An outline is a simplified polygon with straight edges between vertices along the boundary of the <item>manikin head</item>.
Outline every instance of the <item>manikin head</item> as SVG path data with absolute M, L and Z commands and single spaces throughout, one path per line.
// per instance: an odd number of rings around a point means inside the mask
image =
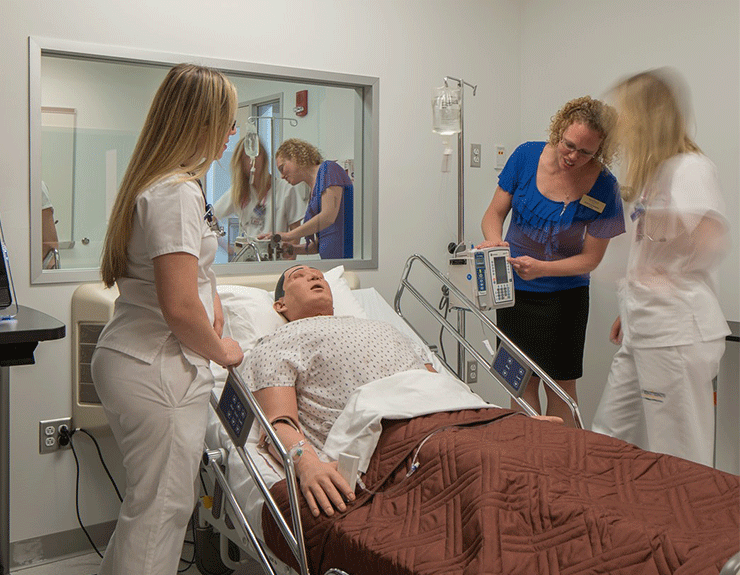
M 289 322 L 304 318 L 320 316 L 333 316 L 333 297 L 330 288 L 321 271 L 304 265 L 296 265 L 287 269 L 281 276 L 276 286 L 274 309 L 285 317 Z

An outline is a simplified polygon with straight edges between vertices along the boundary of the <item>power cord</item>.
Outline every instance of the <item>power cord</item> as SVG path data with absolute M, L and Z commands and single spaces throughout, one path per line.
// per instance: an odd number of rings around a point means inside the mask
M 74 434 L 79 431 L 83 432 L 91 438 L 96 448 L 101 463 L 114 487 L 119 501 L 123 501 L 120 492 L 107 466 L 104 461 L 98 442 L 87 430 L 79 428 L 70 431 L 66 426 L 61 426 L 59 430 L 60 437 L 59 442 L 61 446 L 65 446 L 69 444 L 74 456 L 76 467 L 75 499 L 76 505 L 76 514 L 79 524 L 97 555 L 103 559 L 103 556 L 96 546 L 81 519 L 79 501 L 80 466 L 77 453 L 72 439 Z
M 449 293 L 449 289 L 447 286 L 443 285 L 441 289 L 442 295 L 438 308 L 439 310 L 443 311 L 443 316 L 446 320 L 449 312 L 450 300 Z M 439 338 L 439 346 L 443 361 L 446 363 L 446 354 L 444 349 L 443 340 L 443 336 L 445 327 L 443 324 L 440 329 Z
M 74 456 L 76 467 L 76 481 L 75 490 L 76 514 L 79 524 L 97 555 L 103 559 L 103 554 L 99 551 L 81 520 L 80 512 L 79 499 L 80 466 L 79 461 L 73 441 L 73 437 L 77 432 L 81 432 L 85 434 L 93 441 L 100 461 L 113 487 L 120 502 L 124 501 L 113 477 L 105 462 L 98 442 L 94 436 L 87 430 L 83 428 L 77 428 L 70 431 L 65 424 L 59 428 L 59 445 L 64 446 L 69 444 Z M 193 536 L 193 541 L 185 540 L 183 543 L 193 545 L 193 557 L 191 560 L 179 559 L 186 565 L 183 569 L 178 570 L 178 574 L 186 571 L 195 563 L 197 554 L 195 532 L 195 521 L 191 518 L 191 525 Z
M 177 573 L 181 573 L 187 571 L 192 565 L 196 563 L 197 553 L 197 544 L 195 524 L 196 522 L 194 516 L 191 516 L 190 523 L 191 528 L 193 537 L 192 541 L 185 540 L 184 543 L 193 545 L 193 554 L 192 559 L 188 560 L 181 558 L 180 557 L 180 561 L 186 565 L 182 569 L 178 569 Z

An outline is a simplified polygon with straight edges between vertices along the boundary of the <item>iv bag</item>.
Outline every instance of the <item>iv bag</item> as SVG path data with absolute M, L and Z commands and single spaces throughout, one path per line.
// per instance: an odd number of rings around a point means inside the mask
M 433 132 L 443 136 L 447 136 L 461 132 L 461 88 L 442 87 L 433 89 L 432 96 L 433 126 Z
M 247 122 L 245 129 L 246 134 L 245 137 L 245 154 L 254 160 L 259 154 L 259 140 L 256 126 L 251 122 Z

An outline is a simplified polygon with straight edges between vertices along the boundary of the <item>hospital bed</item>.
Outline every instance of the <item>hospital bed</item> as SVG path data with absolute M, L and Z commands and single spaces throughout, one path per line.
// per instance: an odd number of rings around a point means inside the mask
M 357 575 L 369 573 L 645 573 L 685 575 L 737 573 L 740 557 L 740 478 L 671 456 L 649 453 L 621 441 L 582 430 L 574 431 L 471 401 L 460 388 L 444 399 L 455 411 L 437 411 L 420 405 L 418 417 L 410 417 L 403 399 L 393 398 L 381 381 L 363 386 L 356 408 L 369 395 L 381 393 L 384 402 L 394 405 L 390 413 L 371 413 L 366 428 L 377 426 L 382 416 L 382 432 L 365 467 L 364 483 L 347 512 L 315 519 L 304 509 L 290 458 L 236 370 L 218 370 L 203 460 L 204 496 L 198 510 L 201 531 L 214 531 L 221 556 L 203 573 L 227 573 L 246 561 L 257 560 L 266 573 L 327 573 Z M 326 274 L 335 296 L 336 313 L 366 316 L 389 321 L 412 338 L 425 339 L 399 317 L 404 292 L 423 297 L 408 276 L 416 260 L 444 285 L 445 277 L 420 255 L 411 257 L 404 272 L 393 309 L 373 289 L 360 289 L 356 278 L 337 267 Z M 233 336 L 247 349 L 281 323 L 268 313 L 275 278 L 259 278 L 261 288 L 252 286 L 250 277 L 239 285 L 219 286 L 226 317 L 225 334 Z M 356 419 L 359 407 L 355 413 L 345 410 L 327 439 L 327 453 L 352 449 L 355 437 L 338 428 Z M 256 445 L 260 424 L 282 455 L 282 466 Z M 492 368 L 494 362 L 467 341 L 452 336 L 506 388 Z M 429 303 L 421 305 L 448 331 L 456 328 Z M 494 484 L 493 489 L 473 490 L 482 477 Z M 458 455 L 447 448 L 458 442 L 465 447 Z M 438 371 L 447 371 L 446 361 L 437 363 Z M 483 460 L 483 443 L 491 453 Z M 513 347 L 516 360 L 526 359 Z M 537 365 L 527 364 L 537 374 Z

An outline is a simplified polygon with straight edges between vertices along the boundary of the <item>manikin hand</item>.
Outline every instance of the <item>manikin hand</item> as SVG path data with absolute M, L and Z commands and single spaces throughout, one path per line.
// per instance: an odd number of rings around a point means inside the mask
M 318 517 L 321 509 L 328 516 L 333 516 L 335 508 L 340 511 L 346 511 L 345 501 L 354 501 L 355 495 L 337 469 L 338 463 L 334 462 L 326 463 L 320 460 L 313 449 L 306 449 L 295 465 L 300 487 L 313 516 Z

